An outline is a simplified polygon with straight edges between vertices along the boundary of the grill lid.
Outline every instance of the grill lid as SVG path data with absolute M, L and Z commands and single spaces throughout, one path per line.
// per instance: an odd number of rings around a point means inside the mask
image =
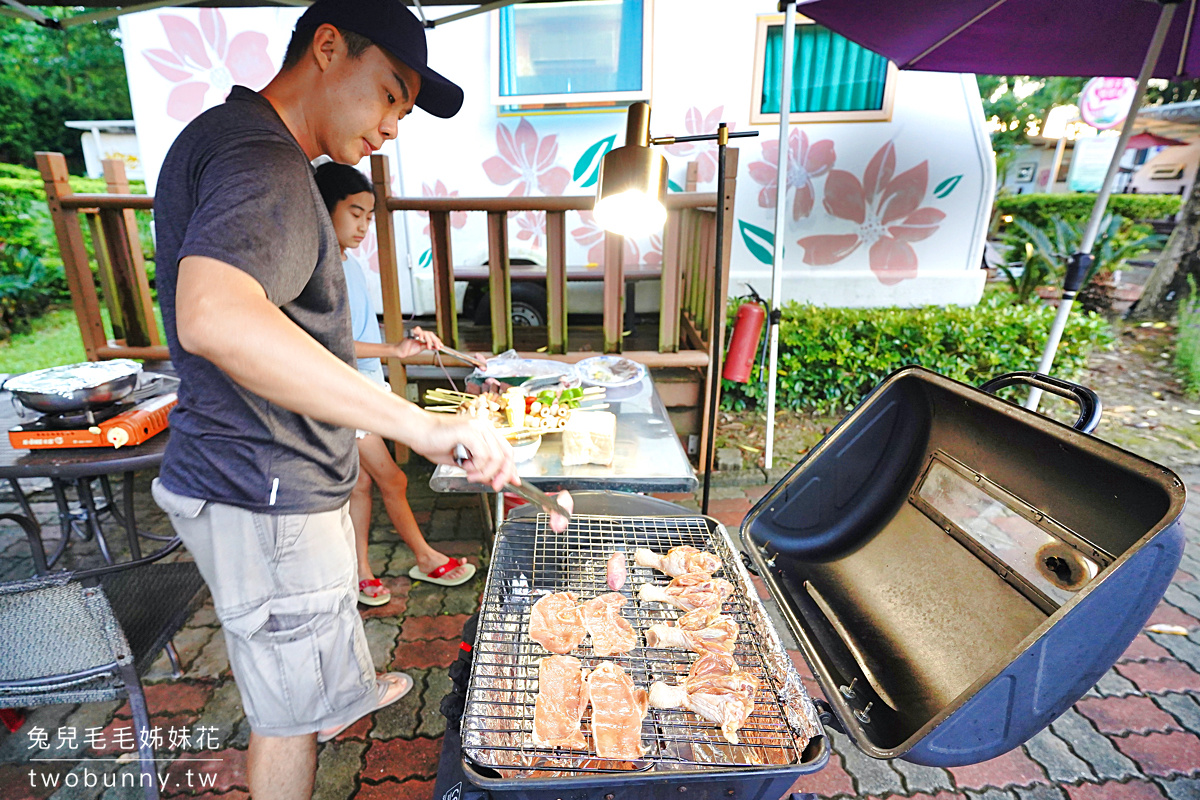
M 888 377 L 751 510 L 741 526 L 746 549 L 780 605 L 841 724 L 866 754 L 937 766 L 977 763 L 1006 752 L 1030 738 L 1073 704 L 1112 666 L 1143 626 L 1165 591 L 1182 554 L 1183 485 L 1171 471 L 1062 424 L 921 368 L 907 367 Z M 1006 375 L 1005 382 L 1034 382 L 1056 393 L 1082 398 L 1081 427 L 1095 426 L 1100 407 L 1091 391 L 1052 378 Z

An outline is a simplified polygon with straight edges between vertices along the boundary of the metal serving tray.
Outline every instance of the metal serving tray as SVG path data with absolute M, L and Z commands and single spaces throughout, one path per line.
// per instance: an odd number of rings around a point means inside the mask
M 1182 555 L 1184 485 L 1166 468 L 975 388 L 909 366 L 888 377 L 753 508 L 742 524 L 742 539 L 798 639 L 836 715 L 859 748 L 875 758 L 898 758 L 938 767 L 971 764 L 994 758 L 1026 741 L 1070 707 L 1116 662 L 1160 601 Z M 1030 383 L 1081 402 L 1080 427 L 1091 430 L 1099 416 L 1099 401 L 1086 389 L 1042 376 L 1019 374 L 998 379 L 999 384 Z

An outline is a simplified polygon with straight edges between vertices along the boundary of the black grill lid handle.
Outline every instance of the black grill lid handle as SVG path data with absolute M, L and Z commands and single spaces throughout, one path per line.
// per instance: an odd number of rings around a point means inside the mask
M 1094 391 L 1078 384 L 1036 372 L 1023 371 L 1004 374 L 992 379 L 978 387 L 983 391 L 994 394 L 1000 389 L 1019 384 L 1027 385 L 1076 402 L 1080 409 L 1080 415 L 1072 427 L 1084 433 L 1092 433 L 1098 425 L 1102 412 L 1101 401 Z

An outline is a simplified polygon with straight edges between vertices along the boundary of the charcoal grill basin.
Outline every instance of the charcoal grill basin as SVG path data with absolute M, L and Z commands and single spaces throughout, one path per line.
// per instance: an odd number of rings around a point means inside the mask
M 905 367 L 887 378 L 750 510 L 741 527 L 742 541 L 781 608 L 838 719 L 859 748 L 875 758 L 898 758 L 933 766 L 956 766 L 986 761 L 1025 742 L 1073 705 L 1116 662 L 1160 601 L 1181 558 L 1184 539 L 1179 519 L 1186 498 L 1182 482 L 1170 470 L 1026 409 L 919 367 Z

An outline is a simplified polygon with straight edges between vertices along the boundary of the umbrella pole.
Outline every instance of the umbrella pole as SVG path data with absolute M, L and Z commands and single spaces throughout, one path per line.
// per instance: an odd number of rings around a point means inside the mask
M 1157 63 L 1177 6 L 1175 2 L 1163 2 L 1157 25 L 1138 77 L 1137 87 L 1106 175 L 1094 204 L 1077 252 L 1068 258 L 1062 298 L 1036 372 L 1048 375 L 1075 299 L 1093 262 L 1091 254 L 1107 205 L 1119 164 L 1136 123 L 1136 118 L 1150 78 Z M 1042 394 L 1041 390 L 1032 388 L 1025 404 L 1025 408 L 1036 411 Z
M 775 219 L 768 336 L 767 407 L 764 458 L 764 467 L 768 470 L 772 469 L 776 402 L 780 309 L 782 294 L 784 243 L 786 235 L 786 215 L 788 180 L 789 124 L 795 18 L 795 0 L 785 0 L 785 18 L 783 30 L 783 43 Z

